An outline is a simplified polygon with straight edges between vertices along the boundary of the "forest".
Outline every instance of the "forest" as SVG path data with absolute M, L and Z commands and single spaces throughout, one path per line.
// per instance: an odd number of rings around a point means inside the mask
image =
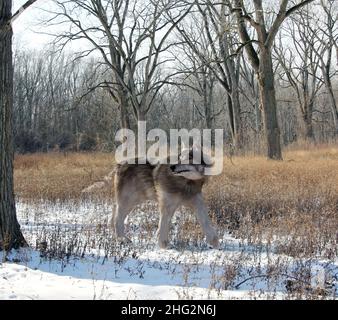
M 336 140 L 338 128 L 337 94 L 338 40 L 337 3 L 333 1 L 316 1 L 310 5 L 305 5 L 290 15 L 284 23 L 271 25 L 275 17 L 273 12 L 259 16 L 259 2 L 245 5 L 241 14 L 236 8 L 241 2 L 202 0 L 191 3 L 184 1 L 72 1 L 66 5 L 61 1 L 57 1 L 45 25 L 66 24 L 70 31 L 53 32 L 50 45 L 41 50 L 26 50 L 17 43 L 14 49 L 14 122 L 15 148 L 18 153 L 58 150 L 82 151 L 87 150 L 112 151 L 115 147 L 114 136 L 119 127 L 135 128 L 138 120 L 147 120 L 148 128 L 198 128 L 223 128 L 228 149 L 242 154 L 248 151 L 263 155 L 270 144 L 278 149 L 295 142 L 325 143 Z M 275 38 L 268 49 L 271 65 L 267 73 L 274 81 L 273 103 L 265 104 L 261 86 L 260 70 L 254 60 L 264 59 L 259 44 L 269 28 L 277 28 Z M 79 51 L 67 49 L 70 42 L 74 45 L 78 39 L 86 42 Z M 262 22 L 259 26 L 253 22 L 253 17 Z M 242 33 L 238 28 L 241 23 L 245 29 Z M 271 0 L 271 8 L 277 5 Z M 271 137 L 267 143 L 267 131 Z M 248 37 L 248 42 L 244 43 L 243 38 Z

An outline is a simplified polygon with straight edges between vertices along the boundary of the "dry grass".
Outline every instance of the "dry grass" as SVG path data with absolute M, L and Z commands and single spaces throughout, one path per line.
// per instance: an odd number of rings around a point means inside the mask
M 302 257 L 317 255 L 332 259 L 337 253 L 338 207 L 338 148 L 330 146 L 312 147 L 302 150 L 286 150 L 283 162 L 269 161 L 261 157 L 238 157 L 224 161 L 224 171 L 222 175 L 211 178 L 205 190 L 213 218 L 222 226 L 229 229 L 236 237 L 247 239 L 251 244 L 264 242 L 275 245 L 277 251 L 294 256 Z M 50 154 L 18 155 L 15 160 L 15 186 L 17 195 L 22 200 L 30 201 L 41 200 L 81 200 L 81 190 L 94 182 L 102 179 L 113 167 L 113 158 L 112 154 L 97 153 L 65 154 L 54 153 Z M 107 199 L 111 198 L 111 189 L 98 192 L 93 199 Z M 181 230 L 191 229 L 200 238 L 199 232 L 189 219 Z
M 284 162 L 269 161 L 259 156 L 236 157 L 231 160 L 224 158 L 224 170 L 222 175 L 211 178 L 205 189 L 205 195 L 208 201 L 211 215 L 217 225 L 221 238 L 228 231 L 235 237 L 239 247 L 235 249 L 239 254 L 232 257 L 222 256 L 223 262 L 216 259 L 210 266 L 212 281 L 209 286 L 214 290 L 229 289 L 236 290 L 249 280 L 254 279 L 252 285 L 255 289 L 256 281 L 265 280 L 272 293 L 282 284 L 290 298 L 322 299 L 336 296 L 331 290 L 316 292 L 310 288 L 312 267 L 319 260 L 332 262 L 326 264 L 325 271 L 330 269 L 338 254 L 338 148 L 334 146 L 318 146 L 308 145 L 302 149 L 298 149 L 293 146 L 284 152 Z M 104 250 L 105 258 L 114 257 L 116 264 L 120 267 L 129 257 L 135 258 L 137 254 L 154 246 L 158 215 L 152 213 L 158 209 L 150 202 L 134 213 L 135 219 L 126 221 L 126 229 L 130 236 L 137 234 L 137 241 L 130 247 L 124 247 L 114 241 L 114 237 L 101 219 L 106 211 L 110 213 L 111 205 L 105 201 L 111 199 L 111 190 L 100 190 L 90 198 L 81 196 L 81 190 L 94 182 L 102 179 L 113 167 L 113 155 L 101 153 L 62 154 L 52 153 L 47 154 L 20 155 L 15 158 L 15 183 L 16 193 L 22 203 L 27 201 L 30 208 L 28 212 L 24 211 L 23 221 L 31 221 L 33 230 L 29 231 L 30 222 L 25 226 L 26 234 L 30 244 L 40 251 L 41 257 L 48 259 L 60 259 L 65 262 L 72 256 L 81 257 L 98 248 Z M 173 218 L 172 238 L 174 247 L 178 250 L 189 248 L 193 251 L 205 248 L 204 238 L 194 216 L 188 210 L 183 210 Z M 77 212 L 78 208 L 97 199 L 98 208 L 93 202 L 94 217 L 90 224 L 70 224 L 66 213 L 61 223 L 53 224 L 43 219 L 44 210 L 52 210 L 51 203 L 56 202 L 56 206 L 65 206 L 61 211 Z M 261 267 L 262 252 L 267 255 L 266 267 Z M 195 272 L 188 267 L 183 276 L 189 278 Z M 226 250 L 230 244 L 225 239 L 221 246 Z M 279 254 L 277 259 L 268 258 L 270 253 Z M 219 274 L 218 262 L 222 267 L 223 273 Z M 252 266 L 246 266 L 245 261 L 252 261 Z M 203 259 L 197 265 L 207 263 Z M 337 273 L 335 279 L 328 282 L 337 281 Z M 203 253 L 195 253 L 197 257 Z M 172 261 L 174 266 L 178 262 Z M 175 273 L 175 266 L 171 272 Z
M 226 163 L 223 175 L 212 179 L 207 189 L 207 194 L 212 211 L 219 222 L 227 224 L 236 235 L 245 238 L 254 243 L 261 241 L 263 236 L 266 242 L 275 243 L 280 252 L 295 256 L 311 256 L 319 254 L 329 258 L 336 256 L 337 252 L 338 208 L 338 149 L 334 147 L 322 147 L 317 149 L 289 151 L 285 153 L 283 162 L 269 161 L 259 157 L 233 158 L 234 165 Z
M 106 173 L 112 170 L 114 158 L 112 154 L 102 153 L 58 153 L 19 155 L 15 156 L 15 170 L 14 174 L 15 184 L 15 190 L 18 197 L 23 200 L 43 199 L 46 200 L 58 200 L 79 199 L 81 196 L 81 190 L 96 181 L 101 180 Z

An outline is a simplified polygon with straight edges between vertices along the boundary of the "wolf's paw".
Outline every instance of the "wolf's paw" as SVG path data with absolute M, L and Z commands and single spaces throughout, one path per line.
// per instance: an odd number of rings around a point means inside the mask
M 116 238 L 116 240 L 119 244 L 124 245 L 130 245 L 132 243 L 131 239 L 125 236 L 120 236 Z
M 161 250 L 162 249 L 169 249 L 169 241 L 167 240 L 158 240 L 158 244 Z
M 212 237 L 212 238 L 208 240 L 209 248 L 212 249 L 219 249 L 219 240 L 218 236 L 216 236 Z

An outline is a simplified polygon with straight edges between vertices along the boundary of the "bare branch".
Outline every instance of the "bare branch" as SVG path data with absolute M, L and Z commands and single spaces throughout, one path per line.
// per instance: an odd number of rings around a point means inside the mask
M 10 23 L 13 23 L 23 12 L 37 1 L 38 0 L 29 0 L 14 13 L 11 18 Z

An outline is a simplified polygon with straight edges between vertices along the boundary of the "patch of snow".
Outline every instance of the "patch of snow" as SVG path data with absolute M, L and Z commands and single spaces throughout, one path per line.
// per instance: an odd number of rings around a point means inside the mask
M 268 251 L 263 248 L 243 243 L 224 232 L 220 250 L 209 250 L 204 246 L 179 249 L 160 250 L 157 246 L 152 232 L 147 239 L 140 240 L 140 236 L 146 232 L 141 228 L 145 220 L 157 225 L 158 215 L 153 212 L 149 213 L 139 209 L 125 221 L 134 244 L 127 246 L 116 247 L 110 252 L 110 242 L 104 239 L 105 233 L 100 234 L 96 230 L 98 224 L 105 224 L 112 208 L 108 203 L 81 203 L 76 205 L 69 203 L 40 203 L 32 205 L 18 202 L 18 216 L 25 236 L 32 247 L 36 247 L 36 242 L 51 234 L 52 238 L 62 247 L 60 257 L 49 256 L 47 252 L 30 249 L 22 249 L 4 257 L 4 253 L 0 253 L 0 299 L 160 299 L 284 299 L 290 297 L 286 287 L 287 280 L 293 285 L 295 270 L 301 266 L 309 267 L 310 275 L 309 286 L 323 288 L 328 281 L 334 289 L 329 295 L 336 296 L 337 286 L 338 260 L 332 261 L 311 260 L 300 262 L 293 258 Z M 83 245 L 83 254 L 67 255 L 69 245 L 76 246 Z M 174 221 L 179 225 L 179 218 L 175 217 Z M 88 239 L 87 232 L 92 233 Z

